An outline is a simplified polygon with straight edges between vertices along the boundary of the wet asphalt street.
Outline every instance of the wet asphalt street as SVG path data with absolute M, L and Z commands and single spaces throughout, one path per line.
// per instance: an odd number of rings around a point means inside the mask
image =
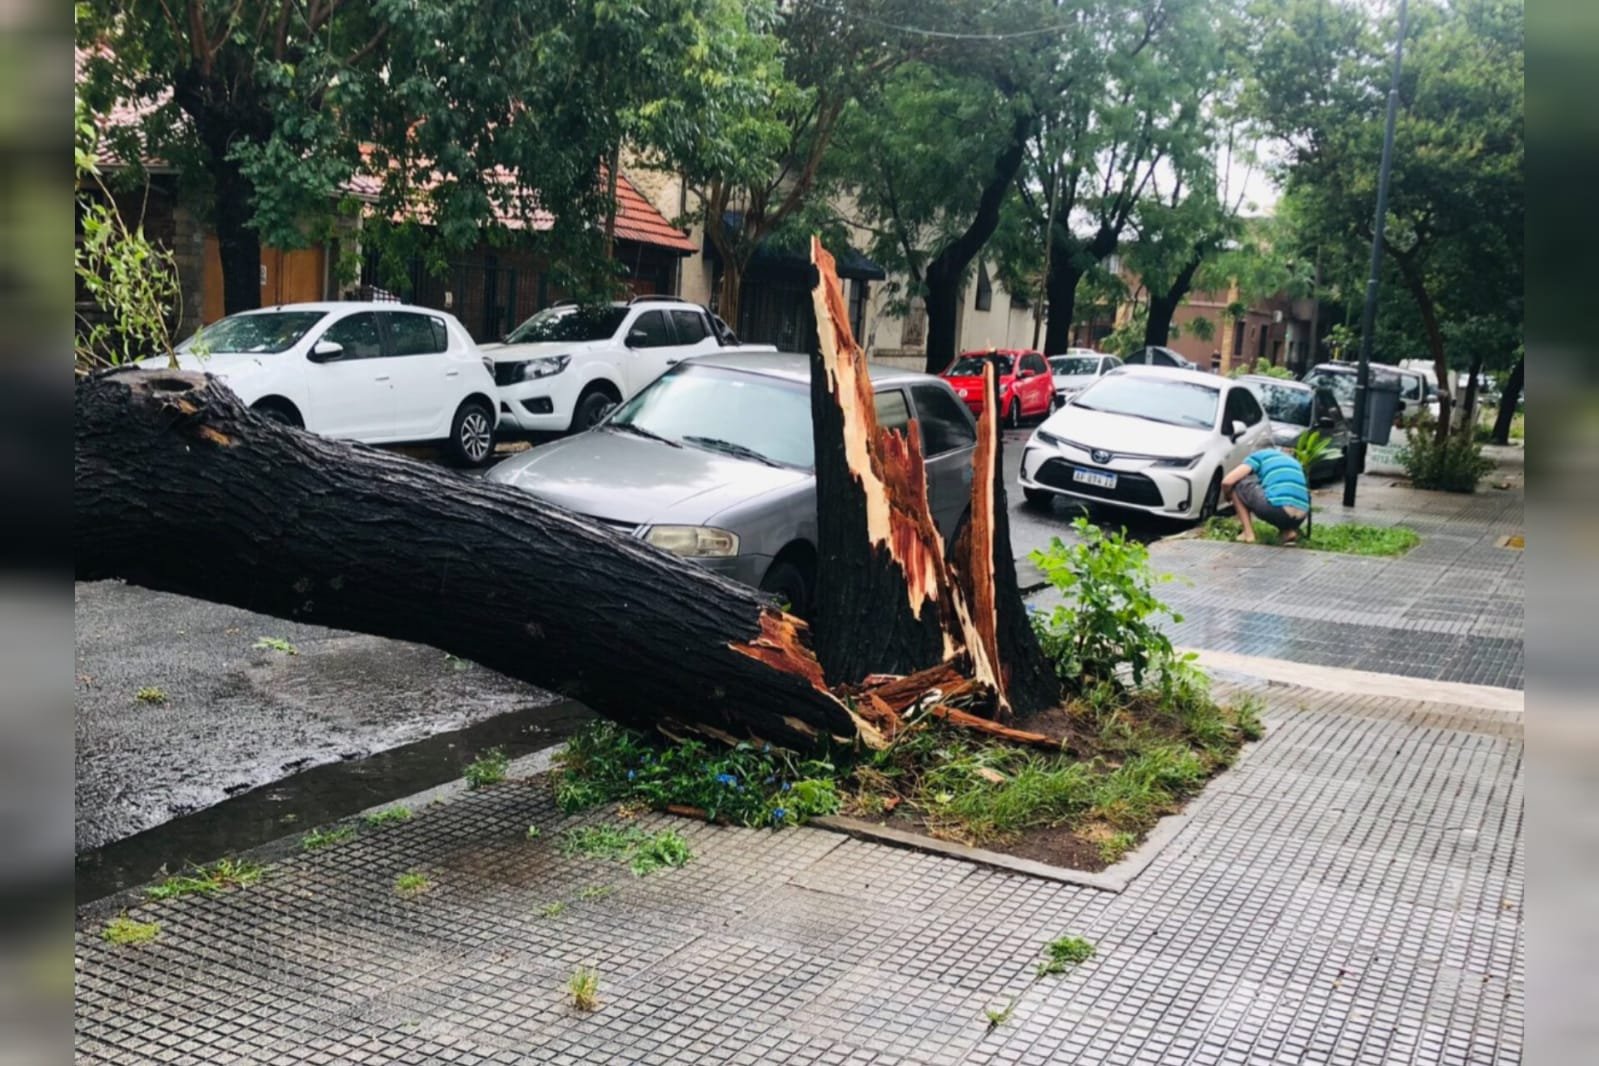
M 115 859 L 134 880 L 159 865 L 210 857 L 245 844 L 228 839 L 227 823 L 249 824 L 251 838 L 289 833 L 301 811 L 307 823 L 341 816 L 454 775 L 484 744 L 505 742 L 514 750 L 554 741 L 581 720 L 583 712 L 553 696 L 430 648 L 283 621 L 223 606 L 109 582 L 76 585 L 76 843 L 80 872 L 111 862 L 96 850 L 121 840 Z M 1006 432 L 1004 456 L 1013 547 L 1018 557 L 1058 536 L 1069 540 L 1076 510 L 1058 501 L 1050 510 L 1026 507 L 1014 485 L 1027 430 Z M 1129 530 L 1142 540 L 1165 534 L 1171 527 L 1144 524 Z M 296 654 L 257 645 L 262 638 L 288 641 Z M 159 689 L 161 699 L 139 699 L 140 689 Z

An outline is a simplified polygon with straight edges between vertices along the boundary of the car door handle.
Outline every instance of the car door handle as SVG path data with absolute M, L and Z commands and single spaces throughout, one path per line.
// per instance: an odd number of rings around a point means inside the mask
M 385 375 L 383 376 L 379 376 L 374 379 L 375 381 L 384 382 L 391 380 L 389 375 Z
M 681 360 L 676 358 L 666 359 L 666 366 L 672 366 L 678 364 Z
M 459 377 L 459 370 L 451 370 L 446 372 L 445 376 L 449 378 Z

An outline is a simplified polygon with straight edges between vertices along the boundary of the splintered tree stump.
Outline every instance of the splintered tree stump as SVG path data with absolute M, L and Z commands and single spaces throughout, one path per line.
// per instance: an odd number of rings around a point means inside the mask
M 833 257 L 813 238 L 814 300 L 820 341 L 812 360 L 811 392 L 815 432 L 819 538 L 817 594 L 813 613 L 817 656 L 830 683 L 844 686 L 874 673 L 908 674 L 941 664 L 960 663 L 968 677 L 992 692 L 992 715 L 1025 714 L 1059 703 L 1061 687 L 1027 619 L 1011 554 L 1001 465 L 996 376 L 991 365 L 984 371 L 987 400 L 979 422 L 969 518 L 950 557 L 930 512 L 919 429 L 914 419 L 904 433 L 879 426 L 864 353 L 853 337 Z

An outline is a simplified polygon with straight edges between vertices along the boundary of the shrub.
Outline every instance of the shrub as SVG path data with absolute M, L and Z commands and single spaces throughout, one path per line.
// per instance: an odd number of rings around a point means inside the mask
M 1286 368 L 1274 365 L 1263 357 L 1257 359 L 1253 367 L 1242 365 L 1234 368 L 1228 375 L 1232 378 L 1238 378 L 1248 374 L 1258 375 L 1282 379 L 1293 380 L 1293 373 Z
M 1407 430 L 1407 444 L 1399 451 L 1399 458 L 1416 488 L 1468 493 L 1475 492 L 1478 480 L 1494 468 L 1494 462 L 1483 455 L 1480 446 L 1469 432 L 1448 434 L 1441 442 L 1436 438 L 1435 423 L 1427 418 Z
M 1175 660 L 1172 644 L 1155 622 L 1163 614 L 1178 622 L 1182 619 L 1152 593 L 1156 578 L 1150 570 L 1147 548 L 1119 532 L 1104 533 L 1081 516 L 1072 524 L 1081 541 L 1069 547 L 1054 537 L 1048 550 L 1031 552 L 1032 561 L 1068 600 L 1044 617 L 1034 614 L 1034 624 L 1044 651 L 1056 664 L 1061 681 L 1079 690 L 1093 682 L 1115 683 L 1120 666 L 1129 668 L 1135 686 L 1141 687 L 1151 671 L 1165 675 Z

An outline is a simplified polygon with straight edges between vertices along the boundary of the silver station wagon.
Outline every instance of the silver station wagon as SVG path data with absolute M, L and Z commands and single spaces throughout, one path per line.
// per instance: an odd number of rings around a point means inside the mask
M 715 354 L 683 360 L 588 431 L 514 455 L 490 470 L 487 479 L 521 488 L 540 498 L 691 559 L 711 570 L 768 592 L 802 615 L 812 602 L 816 569 L 817 514 L 808 358 L 802 354 Z M 869 364 L 879 424 L 903 430 L 914 417 L 921 430 L 933 516 L 945 538 L 952 538 L 968 508 L 976 428 L 971 415 L 944 381 L 929 375 Z

